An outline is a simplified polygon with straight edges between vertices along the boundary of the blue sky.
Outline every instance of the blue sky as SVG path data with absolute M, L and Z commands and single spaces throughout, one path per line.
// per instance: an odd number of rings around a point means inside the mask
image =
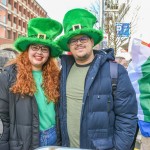
M 88 8 L 92 1 L 93 2 L 96 0 L 36 0 L 47 12 L 49 17 L 52 17 L 50 18 L 55 19 L 61 22 L 62 22 L 64 14 L 69 10 L 73 8 L 78 8 L 76 7 L 84 8 Z

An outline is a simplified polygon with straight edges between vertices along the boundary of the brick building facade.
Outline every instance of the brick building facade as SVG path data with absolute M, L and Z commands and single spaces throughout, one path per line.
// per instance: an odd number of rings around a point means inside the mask
M 36 0 L 0 0 L 0 49 L 7 48 L 12 48 L 12 44 L 17 37 L 20 36 L 26 36 L 27 28 L 27 23 L 29 19 L 39 17 L 48 17 L 47 14 L 47 12 L 40 6 Z

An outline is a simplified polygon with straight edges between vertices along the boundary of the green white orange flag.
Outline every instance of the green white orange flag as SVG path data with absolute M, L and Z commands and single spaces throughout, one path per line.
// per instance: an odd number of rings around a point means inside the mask
M 138 102 L 138 116 L 139 120 L 150 123 L 150 45 L 147 43 L 139 39 L 136 39 L 136 38 L 132 40 L 131 48 L 131 52 L 132 60 L 127 68 L 129 76 L 134 88 L 136 93 L 136 97 Z

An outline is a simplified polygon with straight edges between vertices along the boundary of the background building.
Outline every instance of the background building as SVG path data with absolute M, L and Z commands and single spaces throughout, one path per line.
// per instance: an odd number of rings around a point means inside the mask
M 7 48 L 13 48 L 13 46 L 12 46 L 15 39 L 19 36 L 26 36 L 27 28 L 27 23 L 29 19 L 39 17 L 48 17 L 47 14 L 47 12 L 35 1 L 37 0 L 0 0 L 0 49 Z
M 146 25 L 148 27 L 147 23 L 146 22 L 146 14 L 149 14 L 144 4 L 146 5 L 147 3 L 140 0 L 100 0 L 101 8 L 100 7 L 101 13 L 101 22 L 104 33 L 106 38 L 102 41 L 102 47 L 106 48 L 109 47 L 114 48 L 114 52 L 116 57 L 121 57 L 123 56 L 126 60 L 130 60 L 131 59 L 129 45 L 130 41 L 132 41 L 132 38 L 137 37 L 139 38 L 144 37 L 148 33 L 146 29 Z

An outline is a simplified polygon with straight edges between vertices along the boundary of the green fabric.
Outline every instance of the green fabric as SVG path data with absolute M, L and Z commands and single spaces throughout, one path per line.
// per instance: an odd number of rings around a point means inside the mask
M 40 126 L 40 131 L 42 131 L 50 128 L 56 124 L 55 117 L 55 110 L 54 106 L 55 107 L 53 102 L 47 103 L 47 99 L 44 94 L 43 88 L 41 87 L 42 83 L 42 72 L 40 71 L 33 71 L 33 76 L 36 83 L 37 90 L 35 94 L 34 93 L 38 107 L 39 116 Z
M 80 123 L 80 119 L 82 104 L 83 95 L 84 91 L 84 84 L 86 75 L 89 68 L 89 66 L 83 67 L 78 67 L 74 64 L 71 69 L 68 76 L 67 81 L 66 93 L 67 95 L 67 125 L 68 133 L 70 141 L 70 146 L 73 147 L 79 148 L 80 142 L 79 144 Z
M 32 44 L 41 44 L 49 47 L 51 52 L 51 56 L 56 57 L 63 53 L 62 52 L 62 51 L 58 45 L 53 41 L 62 31 L 62 25 L 58 22 L 55 20 L 48 18 L 32 18 L 28 23 L 28 36 L 26 37 L 20 37 L 14 42 L 14 46 L 18 51 L 22 52 L 26 50 L 27 50 L 28 46 Z
M 71 38 L 77 35 L 82 34 L 88 35 L 90 37 L 94 40 L 94 45 L 98 44 L 103 38 L 103 32 L 102 30 L 94 29 L 93 27 L 94 25 L 97 21 L 96 17 L 91 13 L 85 9 L 78 8 L 68 11 L 65 15 L 63 21 L 64 32 L 65 34 L 58 39 L 57 42 L 60 47 L 65 51 L 70 51 L 67 44 L 70 38 Z M 74 28 L 75 26 L 75 30 Z
M 149 115 L 150 109 L 150 56 L 148 59 L 141 67 L 142 72 L 143 76 L 142 78 L 138 80 L 140 93 L 140 104 L 142 108 L 144 116 L 144 121 L 150 122 L 150 113 Z

